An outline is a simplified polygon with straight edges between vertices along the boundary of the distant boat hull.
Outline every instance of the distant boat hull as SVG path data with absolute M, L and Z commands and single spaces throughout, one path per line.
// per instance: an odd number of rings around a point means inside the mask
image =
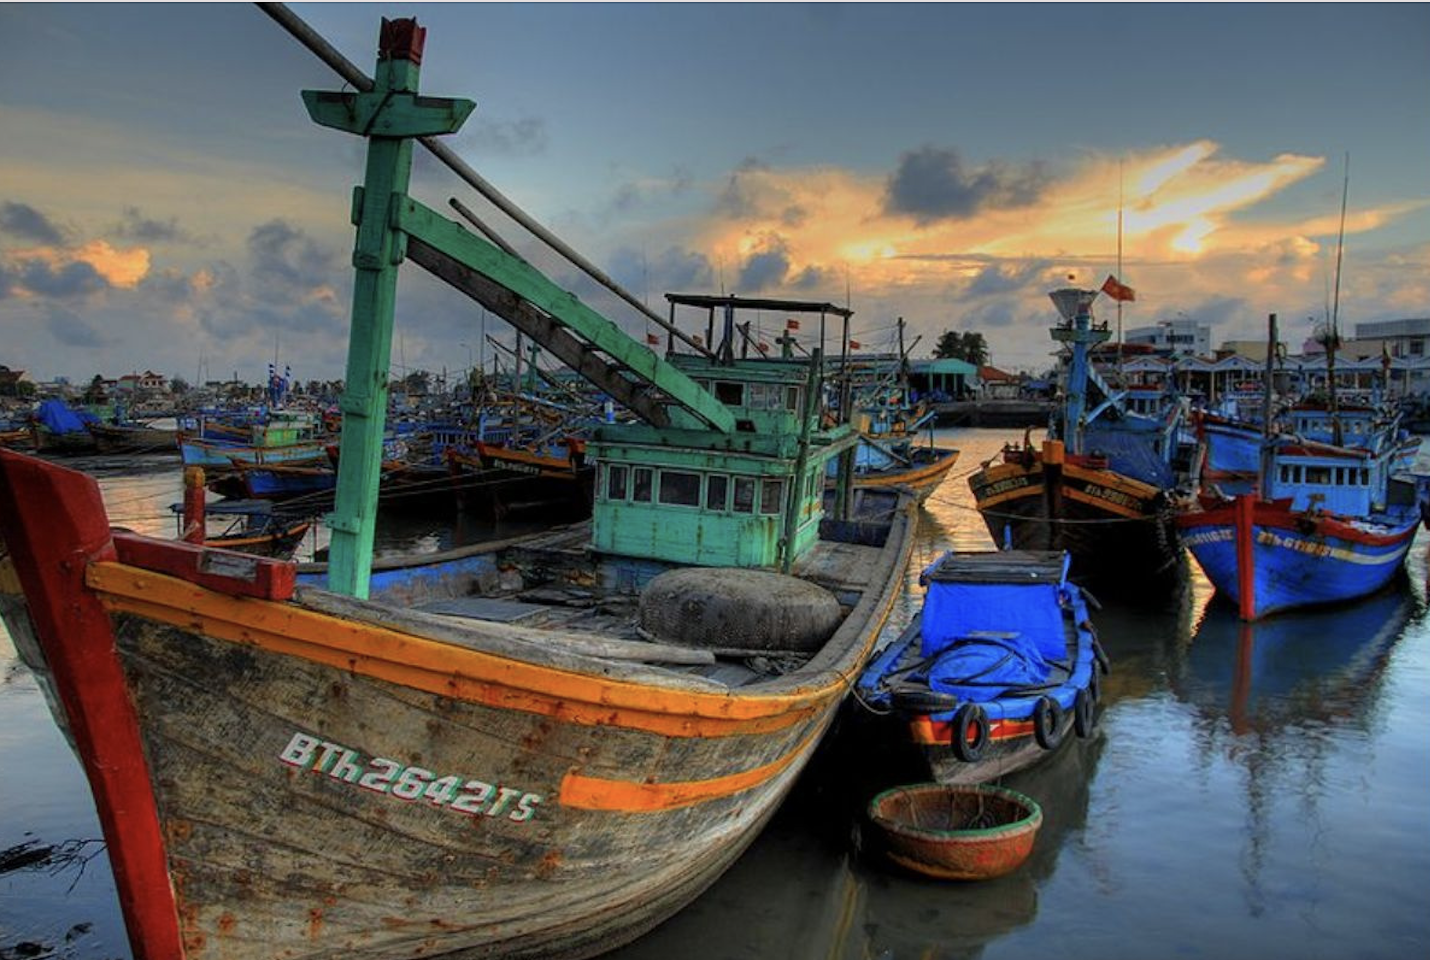
M 1182 514 L 1177 521 L 1185 544 L 1216 589 L 1238 606 L 1244 619 L 1256 619 L 1279 611 L 1341 602 L 1365 596 L 1385 586 L 1401 567 L 1421 520 L 1413 515 L 1394 522 L 1347 521 L 1333 516 L 1293 510 L 1290 500 L 1265 501 L 1247 493 L 1212 508 Z
M 968 478 L 977 507 L 995 544 L 1021 550 L 1068 552 L 1072 557 L 1072 577 L 1078 583 L 1106 593 L 1134 593 L 1149 587 L 1162 592 L 1184 573 L 1172 506 L 1164 490 L 1109 470 L 1085 458 L 1068 457 L 1059 441 L 1046 441 L 1041 450 L 1008 450 L 1002 463 L 990 463 Z
M 909 461 L 906 465 L 885 470 L 873 470 L 862 474 L 856 473 L 854 480 L 854 489 L 870 489 L 903 485 L 912 488 L 919 503 L 924 503 L 946 478 L 958 460 L 960 450 L 951 448 L 913 447 L 907 451 Z
M 151 453 L 178 454 L 177 430 L 150 427 L 93 423 L 87 425 L 100 453 Z
M 1205 446 L 1205 456 L 1202 466 L 1201 479 L 1205 482 L 1236 482 L 1254 480 L 1259 470 L 1263 433 L 1261 426 L 1210 414 L 1202 413 L 1196 417 L 1196 430 L 1198 438 Z

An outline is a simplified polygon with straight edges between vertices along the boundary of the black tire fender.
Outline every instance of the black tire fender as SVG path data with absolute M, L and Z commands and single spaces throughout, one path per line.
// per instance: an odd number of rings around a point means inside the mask
M 981 705 L 974 703 L 965 703 L 956 710 L 952 721 L 953 727 L 952 748 L 955 755 L 962 762 L 976 762 L 981 759 L 989 739 L 989 723 L 986 711 Z
M 1078 738 L 1087 739 L 1092 735 L 1096 727 L 1096 701 L 1089 687 L 1078 691 L 1075 697 L 1073 708 L 1074 728 Z
M 1039 746 L 1044 749 L 1053 749 L 1060 741 L 1060 735 L 1063 724 L 1062 710 L 1058 703 L 1050 697 L 1044 696 L 1038 700 L 1033 713 L 1034 734 Z

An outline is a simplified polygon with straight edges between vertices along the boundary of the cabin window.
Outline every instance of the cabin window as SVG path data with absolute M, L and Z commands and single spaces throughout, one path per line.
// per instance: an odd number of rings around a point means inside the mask
M 705 509 L 715 511 L 726 511 L 727 507 L 729 478 L 724 475 L 709 475 L 706 480 L 706 488 Z
M 1322 466 L 1311 466 L 1307 465 L 1305 469 L 1305 482 L 1308 484 L 1329 484 L 1331 481 L 1331 472 L 1330 468 Z
M 606 499 L 622 501 L 627 498 L 628 484 L 628 467 L 621 465 L 608 465 L 607 470 Z
M 1290 482 L 1290 476 L 1291 472 L 1289 467 L 1285 465 L 1281 465 L 1279 469 L 1279 478 L 1281 482 L 1286 483 Z
M 790 385 L 785 388 L 785 409 L 798 413 L 801 409 L 801 391 L 798 386 Z
M 1368 468 L 1360 468 L 1359 472 L 1360 476 L 1360 485 L 1369 485 L 1369 473 Z
M 700 504 L 701 474 L 679 471 L 661 470 L 659 482 L 659 502 L 665 504 L 698 507 Z
M 714 396 L 721 402 L 730 406 L 745 406 L 745 384 L 737 382 L 721 381 L 714 381 Z
M 767 515 L 776 515 L 780 513 L 782 508 L 784 485 L 784 480 L 763 480 L 761 487 L 761 500 L 760 513 Z
M 732 508 L 734 512 L 743 513 L 754 513 L 756 481 L 749 478 L 736 478 L 734 483 Z
M 780 401 L 780 389 L 778 385 L 756 384 L 750 384 L 748 389 L 749 397 L 748 405 L 752 409 L 777 409 Z
M 652 476 L 653 472 L 651 468 L 639 467 L 633 470 L 632 500 L 636 502 L 650 502 L 652 497 Z

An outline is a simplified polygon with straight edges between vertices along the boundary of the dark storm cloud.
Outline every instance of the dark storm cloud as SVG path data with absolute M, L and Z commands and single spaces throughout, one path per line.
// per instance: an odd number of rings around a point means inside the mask
M 621 285 L 638 297 L 649 297 L 654 304 L 667 292 L 705 291 L 712 284 L 713 272 L 709 261 L 702 255 L 677 246 L 671 246 L 652 257 L 628 247 L 619 249 L 612 257 L 610 275 Z
M 12 235 L 25 241 L 58 246 L 63 240 L 62 233 L 52 222 L 36 209 L 26 204 L 7 201 L 0 205 L 0 232 Z
M 59 305 L 49 304 L 44 307 L 44 325 L 53 338 L 66 347 L 99 348 L 113 346 L 117 341 L 97 330 L 87 321 L 72 311 Z
M 325 250 L 299 230 L 282 220 L 273 220 L 254 229 L 246 243 L 253 263 L 252 277 L 258 287 L 258 296 L 268 300 L 286 299 L 296 292 L 305 291 L 335 279 L 331 276 L 336 259 L 331 251 Z
M 751 157 L 744 160 L 730 176 L 725 187 L 715 201 L 715 212 L 732 219 L 748 216 L 756 212 L 757 207 L 749 185 L 745 179 L 745 174 L 767 170 L 768 166 L 758 159 Z
M 33 295 L 57 298 L 80 297 L 106 288 L 110 285 L 89 263 L 73 262 L 56 267 L 40 260 L 28 260 L 13 266 L 9 269 L 10 289 L 22 288 Z M 0 287 L 8 285 L 0 282 Z
M 742 293 L 751 294 L 782 286 L 790 268 L 789 257 L 782 244 L 775 247 L 753 255 L 746 260 L 740 268 L 738 288 Z
M 1035 162 L 1019 169 L 1000 163 L 993 163 L 977 169 L 967 168 L 957 151 L 926 146 L 902 155 L 897 169 L 889 178 L 884 199 L 886 212 L 911 216 L 922 225 L 943 219 L 966 217 L 983 210 L 1026 206 L 1037 199 L 1050 180 L 1043 163 Z
M 187 239 L 186 234 L 178 227 L 176 218 L 162 221 L 146 217 L 135 207 L 129 207 L 124 210 L 123 219 L 115 231 L 117 237 L 148 243 L 178 242 Z
M 829 298 L 831 294 L 830 286 L 835 282 L 835 274 L 826 268 L 815 266 L 808 266 L 791 280 L 791 286 L 802 291 L 822 291 L 821 297 L 825 299 Z
M 1021 291 L 1032 285 L 1043 283 L 1048 262 L 1039 260 L 1019 263 L 1007 263 L 991 264 L 979 270 L 967 287 L 966 294 L 972 297 L 1000 295 Z

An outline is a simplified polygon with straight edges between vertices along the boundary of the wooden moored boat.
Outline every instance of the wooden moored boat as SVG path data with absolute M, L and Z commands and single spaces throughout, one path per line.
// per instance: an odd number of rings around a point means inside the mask
M 391 244 L 518 326 L 538 332 L 643 421 L 597 427 L 587 448 L 600 473 L 590 524 L 392 566 L 373 562 L 372 521 L 382 454 L 385 390 L 346 398 L 329 568 L 303 577 L 292 564 L 112 531 L 93 480 L 36 458 L 0 450 L 0 523 L 15 575 L 4 575 L 6 620 L 53 689 L 93 789 L 136 958 L 263 960 L 278 956 L 579 958 L 609 950 L 640 935 L 692 900 L 741 854 L 787 793 L 833 719 L 900 592 L 917 511 L 905 490 L 849 496 L 847 478 L 824 509 L 824 462 L 851 451 L 857 435 L 823 410 L 822 350 L 807 360 L 734 360 L 727 349 L 657 356 L 519 260 L 405 197 L 407 136 L 456 130 L 471 104 L 416 95 L 423 31 L 412 21 L 385 22 L 375 89 L 305 97 L 316 120 L 339 128 L 389 133 L 370 145 L 369 181 L 356 211 L 358 283 L 347 382 L 385 385 L 396 275 Z M 735 339 L 734 310 L 747 306 L 849 317 L 834 305 L 672 295 L 671 306 L 694 303 L 726 311 L 725 345 Z M 63 501 L 68 510 L 42 520 L 28 504 Z
M 1073 557 L 1073 579 L 1098 591 L 1145 598 L 1163 597 L 1181 583 L 1185 568 L 1174 522 L 1177 491 L 1186 479 L 1181 473 L 1179 439 L 1184 410 L 1181 402 L 1169 397 L 1156 418 L 1127 409 L 1127 395 L 1104 382 L 1091 367 L 1088 348 L 1109 338 L 1106 323 L 1094 325 L 1090 306 L 1098 291 L 1063 288 L 1050 295 L 1065 321 L 1051 331 L 1054 339 L 1070 346 L 1063 402 L 1042 445 L 1007 446 L 1000 459 L 988 461 L 968 479 L 976 504 L 995 543 L 1021 550 L 1066 551 Z M 1102 395 L 1101 403 L 1090 404 L 1093 387 Z
M 1287 415 L 1291 432 L 1272 434 L 1268 426 L 1259 443 L 1254 489 L 1229 494 L 1211 485 L 1176 518 L 1184 542 L 1218 592 L 1236 604 L 1241 619 L 1250 621 L 1278 611 L 1349 601 L 1379 591 L 1400 570 L 1418 527 L 1430 517 L 1430 477 L 1405 471 L 1405 441 L 1396 418 L 1377 418 L 1368 407 L 1350 413 L 1344 425 L 1333 403 L 1325 408 L 1300 404 Z M 1329 436 L 1341 442 L 1327 443 L 1303 439 L 1302 433 Z M 1269 341 L 1276 342 L 1276 317 L 1271 315 Z

